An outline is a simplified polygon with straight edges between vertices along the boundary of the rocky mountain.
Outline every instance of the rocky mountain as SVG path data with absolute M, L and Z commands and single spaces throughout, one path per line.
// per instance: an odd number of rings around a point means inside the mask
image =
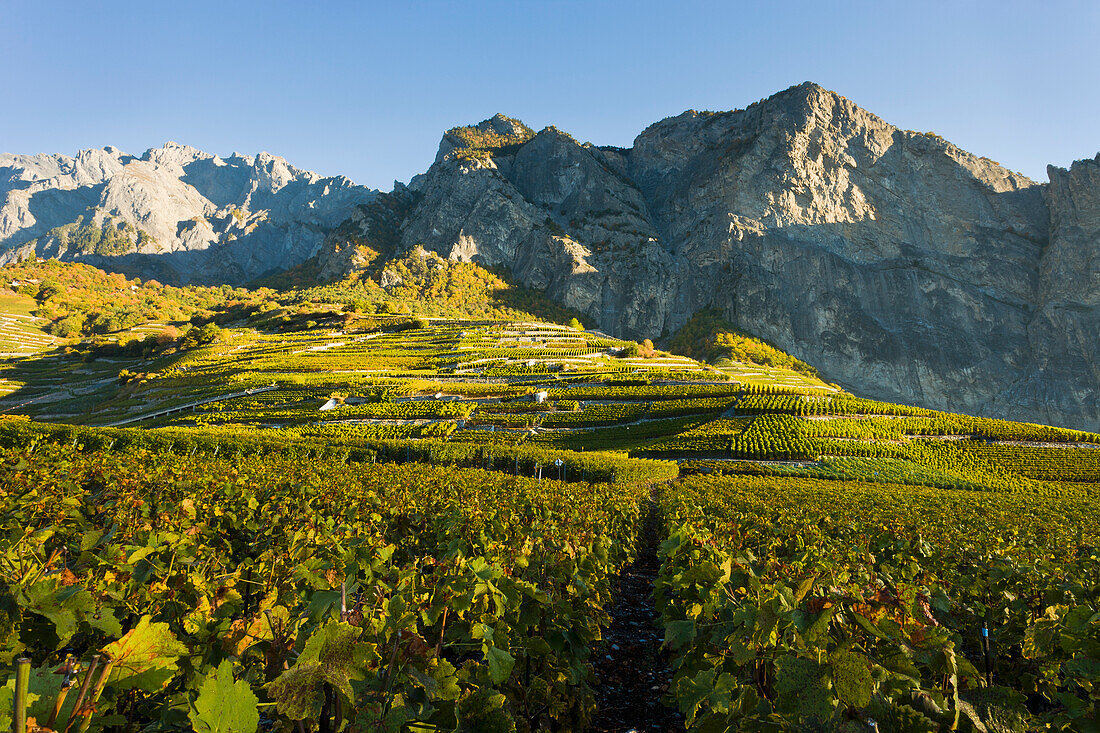
M 223 158 L 171 142 L 135 157 L 112 147 L 80 151 L 77 156 L 0 154 L 0 264 L 34 256 L 84 261 L 103 268 L 157 278 L 167 282 L 240 283 L 299 264 L 316 253 L 330 230 L 353 213 L 356 205 L 370 202 L 377 193 L 341 177 L 327 178 L 291 167 L 284 159 L 264 153 L 254 156 L 236 154 Z
M 1100 157 L 1049 170 L 1049 183 L 1038 183 L 958 148 L 934 134 L 901 130 L 822 87 L 806 82 L 736 112 L 687 112 L 649 126 L 628 149 L 583 144 L 553 126 L 537 132 L 504 115 L 445 132 L 431 169 L 384 195 L 339 178 L 321 178 L 267 154 L 221 158 L 172 142 L 136 158 L 111 147 L 76 155 L 0 155 L 0 264 L 34 255 L 70 259 L 169 282 L 241 283 L 311 260 L 325 280 L 365 269 L 382 284 L 398 282 L 385 263 L 420 246 L 446 257 L 509 270 L 517 280 L 588 316 L 591 324 L 617 335 L 654 338 L 674 332 L 700 309 L 717 309 L 725 319 L 818 367 L 827 378 L 868 396 L 979 414 L 1100 430 Z
M 603 330 L 637 338 L 672 333 L 701 308 L 717 308 L 726 319 L 820 368 L 826 377 L 869 396 L 985 415 L 1100 430 L 1100 159 L 1077 162 L 1069 171 L 1052 168 L 1044 185 L 960 149 L 934 134 L 901 130 L 822 87 L 807 82 L 737 112 L 687 112 L 648 127 L 628 150 L 581 143 L 552 126 L 537 133 L 504 115 L 446 133 L 430 170 L 358 210 L 330 235 L 318 257 L 323 275 L 335 277 L 419 245 L 449 258 L 509 269 L 520 281 L 585 314 Z

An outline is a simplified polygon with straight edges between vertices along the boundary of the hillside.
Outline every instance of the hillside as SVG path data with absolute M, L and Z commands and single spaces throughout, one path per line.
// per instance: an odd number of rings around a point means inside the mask
M 682 462 L 714 458 L 806 462 L 798 471 L 859 474 L 866 458 L 887 459 L 904 476 L 933 476 L 950 486 L 973 471 L 972 458 L 989 446 L 1027 444 L 1052 455 L 1087 456 L 1095 434 L 864 400 L 820 380 L 812 367 L 751 336 L 728 332 L 729 324 L 714 314 L 700 314 L 667 344 L 676 351 L 707 358 L 710 364 L 641 344 L 555 323 L 571 316 L 534 292 L 514 287 L 473 263 L 451 262 L 421 251 L 382 267 L 384 286 L 364 274 L 327 286 L 284 290 L 174 287 L 132 281 L 79 264 L 48 262 L 2 268 L 24 284 L 17 307 L 55 333 L 59 347 L 9 361 L 2 373 L 8 394 L 0 400 L 0 410 L 50 421 L 252 431 L 258 428 L 329 441 L 421 438 L 571 450 L 613 450 Z M 998 481 L 1006 468 L 993 460 L 979 475 Z

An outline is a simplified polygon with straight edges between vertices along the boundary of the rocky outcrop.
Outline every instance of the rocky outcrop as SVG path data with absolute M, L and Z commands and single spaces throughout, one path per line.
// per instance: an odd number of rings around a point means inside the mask
M 326 235 L 353 212 L 356 205 L 370 202 L 377 192 L 355 185 L 346 178 L 326 178 L 291 167 L 284 159 L 264 153 L 254 157 L 236 154 L 225 159 L 170 142 L 137 158 L 112 147 L 82 151 L 74 158 L 62 155 L 0 155 L 0 264 L 35 255 L 85 261 L 103 268 L 156 277 L 171 282 L 240 283 L 293 266 L 316 254 Z M 109 247 L 96 244 L 106 237 Z
M 1032 181 L 987 159 L 971 155 L 933 134 L 900 130 L 834 93 L 808 82 L 739 111 L 720 113 L 687 112 L 644 130 L 629 150 L 581 144 L 553 127 L 534 134 L 504 116 L 447 132 L 432 168 L 409 184 L 418 198 L 396 232 L 399 250 L 421 245 L 450 258 L 509 268 L 519 280 L 584 313 L 603 330 L 637 338 L 673 332 L 701 308 L 717 308 L 730 321 L 819 367 L 827 377 L 863 394 L 958 411 L 1100 429 L 1098 352 L 1100 191 L 1096 161 L 1078 163 L 1069 171 L 1051 170 L 1049 186 Z
M 1025 334 L 1035 312 L 1038 266 L 1049 229 L 1040 185 L 929 135 L 898 130 L 843 98 L 813 85 L 802 85 L 740 112 L 709 115 L 688 113 L 643 131 L 631 152 L 629 173 L 647 197 L 655 224 L 682 262 L 677 304 L 661 325 L 674 330 L 686 316 L 707 305 L 718 307 L 729 320 L 821 368 L 827 376 L 864 394 L 949 409 L 1025 418 L 1036 416 L 1037 404 L 1003 398 L 1030 369 L 1031 349 Z

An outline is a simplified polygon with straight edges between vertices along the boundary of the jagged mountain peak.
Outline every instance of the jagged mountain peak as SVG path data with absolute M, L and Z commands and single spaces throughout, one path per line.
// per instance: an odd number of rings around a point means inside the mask
M 168 141 L 160 147 L 147 149 L 140 159 L 159 165 L 174 165 L 182 167 L 200 160 L 210 160 L 217 157 L 197 148 L 172 141 Z
M 522 144 L 534 136 L 535 132 L 520 120 L 499 113 L 474 125 L 459 126 L 449 129 L 444 133 L 437 152 L 436 161 L 441 161 L 457 153 L 478 156 Z
M 190 146 L 170 141 L 135 158 L 113 147 L 80 151 L 76 157 L 0 155 L 0 264 L 33 255 L 82 260 L 95 265 L 170 282 L 243 282 L 297 264 L 316 253 L 326 234 L 351 214 L 356 205 L 368 202 L 377 194 L 342 177 L 328 178 L 291 166 L 284 158 L 263 152 L 253 156 L 235 154 L 225 159 Z
M 1073 161 L 1068 168 L 1050 164 L 1047 167 L 1048 178 L 1052 181 L 1058 176 L 1069 172 L 1078 167 L 1083 170 L 1088 169 L 1095 165 L 1100 167 L 1100 152 L 1098 152 L 1094 158 L 1084 158 Z
M 477 127 L 484 130 L 490 130 L 499 135 L 510 135 L 517 136 L 525 134 L 529 134 L 533 131 L 518 119 L 507 116 L 501 113 L 497 113 L 492 117 L 479 123 Z

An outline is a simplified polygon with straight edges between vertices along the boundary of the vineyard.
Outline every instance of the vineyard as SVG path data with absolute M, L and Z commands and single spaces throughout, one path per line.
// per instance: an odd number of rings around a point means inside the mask
M 140 336 L 74 343 L 0 363 L 0 729 L 334 733 L 338 731 L 490 731 L 674 729 L 705 731 L 1100 731 L 1100 434 L 863 399 L 821 380 L 811 368 L 758 341 L 739 336 L 714 366 L 575 327 L 538 322 L 372 313 L 266 290 L 257 303 L 201 326 L 176 322 L 179 338 Z
M 1095 497 L 1090 490 L 1029 495 L 958 492 L 833 481 L 755 477 L 697 478 L 687 479 L 663 493 L 665 532 L 657 592 L 667 644 L 674 654 L 673 696 L 689 724 L 701 730 L 766 729 L 769 722 L 783 721 L 793 729 L 816 729 L 836 718 L 893 731 L 982 730 L 993 719 L 1004 730 L 1029 730 L 1041 722 L 1059 730 L 1094 730 L 1097 723 L 1097 645 L 1100 640 L 1100 550 Z
M 143 725 L 241 730 L 305 720 L 326 726 L 400 730 L 412 720 L 441 729 L 494 730 L 581 726 L 592 714 L 590 657 L 605 620 L 612 575 L 630 556 L 639 515 L 639 489 L 630 485 L 557 484 L 482 472 L 384 466 L 371 468 L 280 458 L 196 461 L 148 452 L 85 452 L 66 446 L 40 446 L 34 452 L 7 449 L 0 454 L 4 507 L 4 663 L 28 654 L 36 683 L 29 714 L 43 724 L 51 719 L 64 677 L 49 674 L 70 657 L 88 662 L 85 675 L 95 680 L 94 692 L 74 709 L 75 695 L 60 707 L 60 716 L 100 716 L 98 726 L 139 720 Z

